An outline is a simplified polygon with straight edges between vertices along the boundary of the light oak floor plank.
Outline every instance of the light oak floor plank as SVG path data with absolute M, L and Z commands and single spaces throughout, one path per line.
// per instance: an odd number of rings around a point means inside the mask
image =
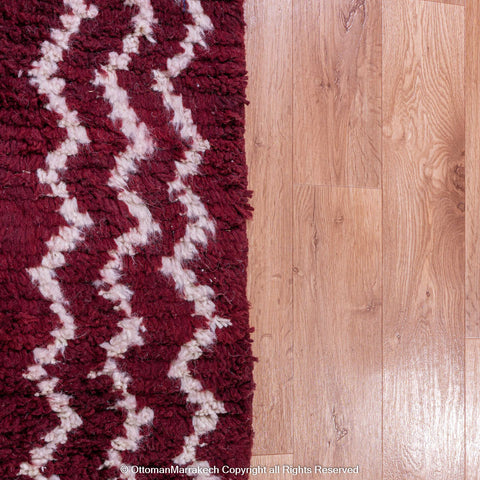
M 464 303 L 464 132 L 464 9 L 457 6 L 414 0 L 384 0 L 383 5 L 383 162 L 384 402 L 384 480 L 464 480 Z
M 435 3 L 442 3 L 449 4 L 465 6 L 465 0 L 425 0 L 423 1 L 427 1 Z
M 480 108 L 480 3 L 476 0 L 467 0 L 465 23 L 466 32 L 465 45 L 466 57 L 465 86 L 466 108 L 466 148 L 465 152 L 466 194 L 466 329 L 467 337 L 480 337 L 480 200 Z
M 292 347 L 292 126 L 292 69 L 291 0 L 247 0 L 245 16 L 248 20 L 246 43 L 249 80 L 247 94 L 250 102 L 246 118 L 246 149 L 249 168 L 249 186 L 254 192 L 252 204 L 255 210 L 254 220 L 248 224 L 249 245 L 248 296 L 251 303 L 251 323 L 255 328 L 253 350 L 259 361 L 255 366 L 254 375 L 257 386 L 254 398 L 254 424 L 255 436 L 253 452 L 257 454 L 292 453 L 292 382 L 293 370 Z
M 480 480 L 480 377 L 480 339 L 467 339 L 466 344 L 465 376 L 466 386 L 466 475 L 465 480 Z
M 295 188 L 294 237 L 294 312 L 295 322 L 294 347 L 294 464 L 305 466 L 359 466 L 362 479 L 381 479 L 381 413 L 382 378 L 381 329 L 381 191 L 374 189 L 354 189 L 331 187 L 300 186 Z M 345 478 L 338 474 L 321 474 L 322 478 L 334 479 Z M 312 478 L 307 474 L 295 478 Z
M 294 53 L 293 57 L 294 91 L 293 117 L 294 123 L 294 135 L 295 183 L 305 184 L 345 185 L 379 187 L 381 178 L 381 0 L 302 0 L 294 2 L 293 29 Z

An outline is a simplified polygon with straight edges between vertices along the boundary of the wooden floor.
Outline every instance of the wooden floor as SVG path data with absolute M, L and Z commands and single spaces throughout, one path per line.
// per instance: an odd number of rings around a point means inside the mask
M 251 477 L 257 479 L 480 480 L 480 1 L 471 0 L 246 0 L 247 54 L 249 76 L 246 143 L 255 216 L 249 224 L 250 255 L 249 294 L 254 335 L 256 393 L 254 401 L 255 438 L 252 465 L 272 466 L 276 465 L 342 467 L 359 467 L 359 474 L 268 474 Z

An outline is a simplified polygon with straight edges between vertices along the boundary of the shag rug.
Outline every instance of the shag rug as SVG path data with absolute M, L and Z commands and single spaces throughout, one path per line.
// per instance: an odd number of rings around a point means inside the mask
M 0 334 L 0 479 L 5 480 L 185 479 L 246 478 L 237 468 L 249 466 L 251 444 L 252 359 L 246 293 L 247 246 L 245 224 L 250 212 L 243 138 L 246 75 L 242 0 L 3 0 L 0 4 Z

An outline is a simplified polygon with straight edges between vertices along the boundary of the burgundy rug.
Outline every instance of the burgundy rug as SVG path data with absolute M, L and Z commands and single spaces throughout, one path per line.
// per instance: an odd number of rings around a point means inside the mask
M 252 359 L 245 288 L 247 255 L 245 221 L 250 214 L 243 140 L 246 75 L 242 0 L 4 0 L 0 5 L 0 219 L 0 479 L 240 479 L 247 475 L 234 469 L 249 465 L 251 445 Z

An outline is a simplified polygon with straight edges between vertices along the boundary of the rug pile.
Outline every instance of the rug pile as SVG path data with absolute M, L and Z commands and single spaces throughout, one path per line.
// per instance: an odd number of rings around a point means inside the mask
M 0 478 L 24 480 L 123 479 L 194 479 L 202 480 L 246 478 L 234 470 L 249 465 L 251 444 L 252 359 L 246 293 L 247 246 L 245 224 L 250 212 L 243 138 L 246 75 L 242 0 L 4 0 L 0 5 L 0 200 Z

